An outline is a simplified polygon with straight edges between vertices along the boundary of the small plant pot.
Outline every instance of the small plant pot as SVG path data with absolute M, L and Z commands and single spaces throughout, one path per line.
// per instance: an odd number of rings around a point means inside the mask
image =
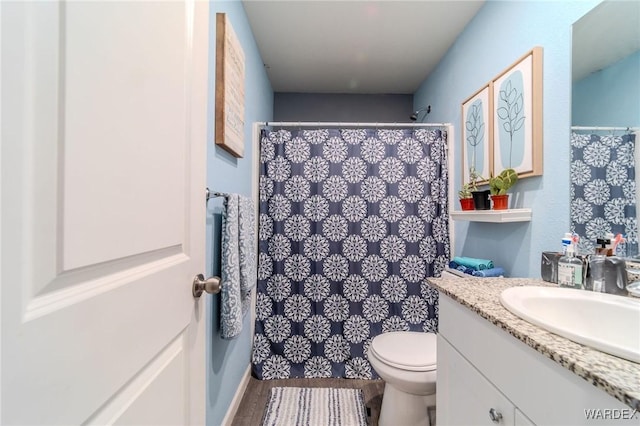
M 491 195 L 491 198 L 493 202 L 493 209 L 496 210 L 504 210 L 508 209 L 508 206 L 509 194 L 505 194 L 501 195 Z
M 459 199 L 461 207 L 463 211 L 474 210 L 474 202 L 473 198 L 461 198 L 463 199 Z
M 491 191 L 485 190 L 483 191 L 472 191 L 473 200 L 474 202 L 475 210 L 489 210 L 491 207 L 489 196 Z

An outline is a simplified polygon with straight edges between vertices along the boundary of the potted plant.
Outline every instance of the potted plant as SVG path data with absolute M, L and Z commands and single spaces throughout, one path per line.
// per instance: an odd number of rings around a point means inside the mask
M 513 186 L 517 182 L 518 178 L 517 172 L 513 168 L 508 168 L 503 170 L 500 174 L 494 177 L 493 174 L 489 180 L 489 186 L 493 203 L 493 209 L 498 210 L 508 209 L 508 195 L 507 190 Z
M 461 190 L 458 193 L 461 206 L 462 210 L 474 210 L 474 204 L 472 196 L 472 191 L 474 184 L 470 182 L 463 185 Z
M 469 182 L 471 193 L 473 198 L 474 206 L 475 210 L 486 210 L 490 209 L 489 190 L 478 190 L 478 182 L 486 180 L 474 169 L 476 168 L 472 166 L 470 169 L 470 184 Z

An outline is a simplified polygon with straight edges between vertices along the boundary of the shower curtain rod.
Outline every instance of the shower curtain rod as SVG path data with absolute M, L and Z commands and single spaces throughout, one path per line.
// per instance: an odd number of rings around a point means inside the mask
M 635 131 L 633 132 L 640 130 L 640 128 L 636 127 L 610 127 L 588 126 L 573 126 L 572 125 L 571 130 L 589 130 L 616 131 Z
M 452 125 L 449 123 L 384 123 L 376 122 L 378 123 L 346 122 L 261 122 L 257 124 L 261 127 L 275 126 L 278 127 L 308 127 L 312 126 L 319 127 L 336 127 L 340 126 L 347 127 L 373 127 L 375 128 L 382 127 L 446 127 Z

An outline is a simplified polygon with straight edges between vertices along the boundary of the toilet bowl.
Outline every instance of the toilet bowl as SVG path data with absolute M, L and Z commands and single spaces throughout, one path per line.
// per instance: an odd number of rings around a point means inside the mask
M 430 426 L 429 413 L 429 408 L 435 406 L 436 381 L 436 335 L 431 333 L 401 331 L 386 333 L 376 336 L 371 343 L 367 356 L 373 368 L 385 382 L 385 386 L 379 421 L 379 426 Z

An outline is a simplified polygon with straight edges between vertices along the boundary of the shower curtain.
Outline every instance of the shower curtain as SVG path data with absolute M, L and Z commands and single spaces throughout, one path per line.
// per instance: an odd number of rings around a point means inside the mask
M 384 332 L 406 330 L 429 332 L 437 330 L 438 293 L 424 281 L 427 276 L 439 276 L 449 259 L 448 201 L 446 131 L 427 129 L 332 129 L 263 131 L 261 135 L 261 156 L 258 277 L 254 345 L 252 357 L 254 376 L 260 379 L 302 377 L 377 378 L 367 359 L 366 353 L 373 337 Z
M 571 140 L 571 191 L 571 231 L 580 235 L 579 252 L 585 254 L 594 253 L 596 238 L 602 238 L 607 232 L 624 234 L 628 243 L 638 246 L 636 208 L 635 157 L 635 134 L 615 135 L 611 134 L 601 135 L 594 133 L 583 134 L 572 131 Z

